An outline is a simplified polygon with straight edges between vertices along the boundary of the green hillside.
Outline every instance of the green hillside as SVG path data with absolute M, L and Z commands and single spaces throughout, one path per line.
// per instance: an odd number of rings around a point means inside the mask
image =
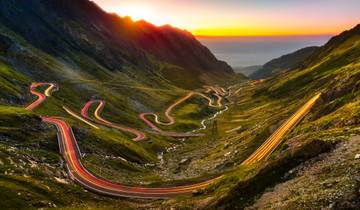
M 236 127 L 241 125 L 246 131 L 241 130 L 240 134 L 232 133 L 231 139 L 241 139 L 241 141 L 235 140 L 231 143 L 236 148 L 241 148 L 245 141 L 249 141 L 246 137 L 247 130 L 245 126 L 250 125 L 257 137 L 251 140 L 255 144 L 254 140 L 262 141 L 280 122 L 292 113 L 307 100 L 318 92 L 322 92 L 321 100 L 300 125 L 287 135 L 282 146 L 272 154 L 269 161 L 254 168 L 239 167 L 233 171 L 232 176 L 222 185 L 227 185 L 228 192 L 219 184 L 219 188 L 225 190 L 218 196 L 222 199 L 211 204 L 218 207 L 232 207 L 236 206 L 240 209 L 246 207 L 276 209 L 281 203 L 281 208 L 290 209 L 310 209 L 315 205 L 319 208 L 324 208 L 333 204 L 335 209 L 340 208 L 356 209 L 359 203 L 355 198 L 357 194 L 358 186 L 355 176 L 357 177 L 359 168 L 354 157 L 360 150 L 358 137 L 351 140 L 352 136 L 359 135 L 360 111 L 359 101 L 360 97 L 360 53 L 360 25 L 353 29 L 341 34 L 319 49 L 317 56 L 313 56 L 312 60 L 299 69 L 285 73 L 242 91 L 242 94 L 233 99 L 239 102 L 233 110 L 232 117 L 224 118 L 224 122 L 232 122 L 227 126 Z M 342 159 L 342 165 L 332 165 L 331 172 L 326 171 L 334 156 Z M 276 186 L 288 186 L 296 182 L 297 188 L 285 189 L 271 187 Z M 317 156 L 324 152 L 329 152 L 322 155 L 323 162 L 318 162 Z M 350 151 L 347 144 L 356 145 Z M 345 174 L 341 173 L 345 168 L 350 169 Z M 333 183 L 326 187 L 320 183 Z M 311 170 L 318 170 L 317 174 L 312 174 Z M 308 180 L 307 176 L 311 176 L 313 181 Z M 273 196 L 271 199 L 262 196 Z M 308 188 L 309 184 L 314 186 Z M 306 166 L 307 170 L 302 169 Z M 343 153 L 346 149 L 347 153 Z
M 360 134 L 360 26 L 339 35 L 304 59 L 291 55 L 297 66 L 291 71 L 277 72 L 276 76 L 260 81 L 246 81 L 242 75 L 235 75 L 227 64 L 218 60 L 189 33 L 169 26 L 157 27 L 142 21 L 138 22 L 105 13 L 92 2 L 85 0 L 70 1 L 11 0 L 0 1 L 0 209 L 45 209 L 49 208 L 72 209 L 166 209 L 170 207 L 181 209 L 241 209 L 245 208 L 296 209 L 327 208 L 330 204 L 336 209 L 355 209 L 360 205 L 358 199 L 358 187 L 359 165 L 354 156 L 360 153 L 358 138 Z M 72 126 L 82 154 L 81 161 L 87 169 L 98 176 L 112 181 L 134 186 L 171 186 L 198 182 L 222 175 L 222 180 L 206 189 L 172 199 L 158 200 L 127 199 L 100 195 L 89 191 L 70 179 L 59 149 L 56 127 L 42 122 L 40 116 L 59 116 Z M 139 119 L 139 114 L 145 112 L 160 113 L 160 118 L 165 119 L 163 112 L 175 101 L 184 96 L 191 90 L 201 92 L 203 84 L 223 86 L 230 93 L 222 100 L 228 109 L 220 113 L 222 108 L 207 107 L 207 100 L 200 97 L 193 97 L 180 105 L 172 112 L 177 122 L 170 126 L 158 126 L 165 131 L 187 132 L 202 127 L 201 121 L 219 113 L 215 119 L 205 121 L 204 137 L 174 138 L 152 132 L 146 124 Z M 322 93 L 321 99 L 299 124 L 286 135 L 283 142 L 267 160 L 251 166 L 241 165 L 281 124 L 318 92 Z M 86 102 L 93 98 L 107 101 L 102 116 L 110 121 L 143 131 L 149 138 L 135 143 L 129 134 L 104 126 L 98 130 L 91 127 L 66 113 L 61 106 L 66 106 L 78 113 Z M 60 88 L 33 111 L 27 111 L 23 108 L 36 99 L 29 91 L 30 84 L 37 81 L 55 82 Z M 274 203 L 270 203 L 266 196 L 272 196 Z M 90 107 L 90 112 L 94 113 L 95 107 Z
M 272 60 L 263 65 L 263 66 L 250 74 L 249 77 L 252 79 L 261 79 L 273 76 L 282 72 L 293 70 L 297 68 L 301 68 L 303 63 L 312 55 L 317 51 L 319 47 L 308 47 L 301 49 L 289 54 L 280 57 Z

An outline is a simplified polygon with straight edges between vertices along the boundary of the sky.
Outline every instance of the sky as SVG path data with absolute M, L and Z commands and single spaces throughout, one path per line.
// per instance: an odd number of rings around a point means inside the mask
M 351 28 L 360 22 L 360 0 L 92 0 L 108 12 L 116 13 L 121 16 L 130 16 L 134 21 L 143 19 L 156 25 L 162 25 L 169 24 L 179 28 L 187 30 L 198 36 L 278 36 L 301 35 L 334 35 Z

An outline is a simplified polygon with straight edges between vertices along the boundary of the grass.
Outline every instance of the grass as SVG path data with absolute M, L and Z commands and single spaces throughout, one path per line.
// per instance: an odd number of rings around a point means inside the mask
M 246 157 L 264 141 L 280 123 L 294 112 L 309 98 L 319 91 L 323 92 L 323 97 L 320 103 L 307 115 L 303 121 L 284 138 L 284 143 L 271 155 L 270 161 L 254 166 L 254 172 L 249 171 L 241 166 L 232 166 L 244 160 L 238 155 L 234 156 L 230 161 L 232 169 L 221 184 L 215 187 L 214 191 L 209 193 L 212 197 L 221 198 L 221 205 L 227 206 L 222 201 L 232 202 L 240 208 L 251 205 L 257 195 L 261 194 L 265 188 L 260 187 L 250 196 L 249 200 L 239 200 L 239 198 L 249 196 L 251 186 L 245 187 L 246 182 L 241 181 L 243 176 L 248 177 L 249 181 L 258 180 L 257 185 L 269 186 L 268 181 L 260 177 L 256 178 L 264 167 L 278 167 L 278 177 L 262 174 L 274 184 L 282 181 L 281 175 L 297 164 L 327 149 L 326 144 L 316 142 L 328 142 L 345 141 L 350 135 L 358 135 L 359 115 L 359 90 L 357 85 L 359 77 L 359 72 L 357 54 L 359 48 L 357 42 L 351 45 L 347 43 L 334 50 L 321 61 L 301 70 L 291 72 L 275 78 L 270 79 L 256 86 L 243 87 L 243 91 L 231 98 L 234 103 L 227 114 L 221 116 L 217 119 L 220 126 L 219 131 L 224 131 L 241 126 L 243 129 L 238 132 L 224 133 L 219 141 L 227 142 L 217 146 L 209 152 L 204 161 L 213 163 L 228 152 L 240 151 L 240 156 L 244 155 Z M 289 156 L 284 156 L 283 152 L 289 152 L 290 147 L 286 142 L 296 139 L 297 144 L 302 144 L 303 154 L 302 158 L 290 153 L 285 153 Z M 242 146 L 247 149 L 241 151 Z M 271 162 L 277 163 L 271 166 Z M 255 175 L 249 177 L 249 173 Z M 237 178 L 230 178 L 237 175 Z M 307 147 L 305 145 L 315 145 Z
M 225 174 L 224 180 L 193 196 L 183 197 L 170 201 L 181 207 L 191 206 L 191 202 L 197 203 L 208 198 L 213 198 L 214 205 L 224 200 L 231 202 L 238 201 L 238 205 L 243 207 L 252 203 L 256 197 L 262 193 L 266 187 L 282 181 L 281 176 L 293 167 L 324 150 L 311 150 L 320 142 L 344 141 L 350 134 L 359 134 L 360 112 L 358 80 L 360 72 L 359 53 L 359 37 L 355 37 L 332 50 L 315 63 L 308 66 L 253 86 L 250 82 L 236 84 L 234 90 L 242 88 L 240 92 L 231 96 L 228 104 L 229 110 L 216 118 L 217 128 L 214 120 L 207 123 L 207 130 L 201 131 L 206 136 L 182 140 L 164 137 L 146 132 L 147 126 L 139 120 L 138 115 L 143 112 L 158 112 L 163 120 L 163 112 L 170 104 L 187 93 L 187 90 L 175 86 L 170 81 L 180 79 L 181 70 L 167 64 L 152 60 L 152 71 L 145 71 L 139 66 L 124 63 L 120 71 L 112 71 L 103 67 L 96 61 L 83 54 L 71 51 L 69 57 L 76 65 L 65 64 L 54 57 L 29 45 L 26 41 L 14 35 L 14 39 L 33 54 L 20 53 L 22 68 L 13 69 L 2 56 L 0 60 L 0 94 L 7 100 L 0 105 L 0 161 L 0 193 L 1 204 L 3 208 L 15 207 L 19 209 L 49 207 L 55 206 L 66 209 L 97 208 L 115 208 L 121 206 L 131 207 L 134 201 L 109 198 L 86 192 L 76 184 L 58 184 L 53 177 L 66 178 L 58 149 L 55 126 L 42 124 L 39 115 L 58 116 L 63 117 L 72 126 L 81 150 L 86 155 L 82 160 L 87 168 L 97 175 L 126 184 L 155 186 L 197 182 L 221 174 Z M 269 161 L 250 167 L 245 167 L 240 164 L 265 141 L 277 127 L 318 91 L 323 91 L 323 99 L 296 128 L 287 134 L 282 145 L 274 152 Z M 107 101 L 102 116 L 110 121 L 145 131 L 149 139 L 139 142 L 133 142 L 129 134 L 105 127 L 100 130 L 95 130 L 83 123 L 72 118 L 62 110 L 64 104 L 79 113 L 83 105 L 93 97 Z M 165 130 L 185 132 L 199 127 L 201 120 L 210 116 L 220 109 L 207 108 L 207 101 L 198 97 L 194 97 L 174 109 L 173 115 L 178 122 L 171 126 L 159 126 Z M 8 105 L 10 100 L 18 99 L 21 104 L 29 103 L 35 99 L 29 96 L 27 85 L 34 80 L 47 80 L 56 81 L 61 88 L 33 112 L 25 111 L 20 105 L 17 107 Z M 304 146 L 293 155 L 289 151 L 294 140 Z M 184 85 L 192 88 L 195 81 L 190 78 Z M 1 33 L 12 33 L 1 26 Z M 159 155 L 162 151 L 164 163 L 160 163 Z M 251 185 L 258 182 L 258 187 L 252 190 Z M 240 201 L 233 196 L 246 197 Z M 38 167 L 30 167 L 35 161 Z M 95 107 L 91 107 L 90 114 L 94 111 Z M 155 207 L 162 204 L 154 202 Z M 47 75 L 38 75 L 45 71 Z M 242 127 L 236 131 L 227 131 Z
M 29 79 L 17 72 L 13 69 L 5 62 L 0 58 L 0 89 L 3 91 L 0 91 L 0 95 L 4 98 L 10 98 L 14 99 L 19 97 L 23 91 L 24 87 L 29 81 Z

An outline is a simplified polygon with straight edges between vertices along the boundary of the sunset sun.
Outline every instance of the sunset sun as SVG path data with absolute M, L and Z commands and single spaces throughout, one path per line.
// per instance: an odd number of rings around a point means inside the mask
M 114 12 L 122 16 L 127 16 L 131 17 L 134 21 L 137 21 L 142 19 L 151 21 L 158 21 L 155 19 L 157 19 L 154 13 L 154 9 L 150 6 L 146 5 L 141 5 L 133 4 L 129 3 L 129 4 L 122 5 L 121 7 L 117 7 L 113 8 Z M 155 22 L 153 23 L 156 24 Z
M 158 13 L 156 8 L 150 4 L 143 3 L 141 4 L 134 2 L 128 2 L 130 3 L 126 3 L 119 5 L 110 6 L 108 10 L 117 14 L 123 17 L 127 16 L 131 18 L 134 21 L 145 20 L 155 25 L 159 26 L 167 24 L 173 21 L 169 18 L 163 17 Z

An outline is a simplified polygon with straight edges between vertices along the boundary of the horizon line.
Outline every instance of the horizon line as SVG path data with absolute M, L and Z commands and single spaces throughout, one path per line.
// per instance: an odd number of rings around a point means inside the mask
M 299 34 L 281 35 L 198 35 L 192 34 L 197 38 L 250 38 L 273 37 L 323 37 L 328 36 L 333 37 L 331 36 L 335 36 L 338 34 Z

